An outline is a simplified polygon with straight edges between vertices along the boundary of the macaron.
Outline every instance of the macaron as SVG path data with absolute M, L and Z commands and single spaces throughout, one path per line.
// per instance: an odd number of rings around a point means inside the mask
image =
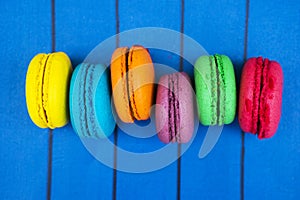
M 239 105 L 238 118 L 241 129 L 246 132 L 257 134 L 259 139 L 268 138 L 272 137 L 276 132 L 280 120 L 282 99 L 283 81 L 283 72 L 279 63 L 266 58 L 258 57 L 248 59 L 244 65 L 241 77 L 239 101 Z
M 69 102 L 71 123 L 75 131 L 80 137 L 99 138 L 105 138 L 111 135 L 115 127 L 115 121 L 112 113 L 111 104 L 111 93 L 109 75 L 109 69 L 101 64 L 95 64 L 83 63 L 78 65 L 75 69 L 71 79 L 69 96 L 70 104 Z
M 64 52 L 58 52 L 47 54 L 43 53 L 35 55 L 29 64 L 26 79 L 26 102 L 29 115 L 34 124 L 41 128 L 50 128 L 52 129 L 66 125 L 69 119 L 68 104 L 68 98 L 69 82 L 72 71 L 72 66 L 69 58 Z
M 222 55 L 217 55 L 203 56 L 199 57 L 196 62 L 194 68 L 195 83 L 196 97 L 198 109 L 198 113 L 200 122 L 204 125 L 218 125 L 229 124 L 234 120 L 236 111 L 236 85 L 234 69 L 231 61 L 228 56 Z
M 150 109 L 152 105 L 153 99 L 153 95 L 154 69 L 151 57 L 147 49 L 141 46 L 135 45 L 130 48 L 126 47 L 121 47 L 116 49 L 113 54 L 111 60 L 111 81 L 112 85 L 113 97 L 115 108 L 118 115 L 121 120 L 126 123 L 132 123 L 136 120 L 147 120 L 150 116 Z
M 190 79 L 186 73 L 182 72 L 179 72 L 171 74 L 162 76 L 159 81 L 157 91 L 155 116 L 156 114 L 156 127 L 158 134 L 160 140 L 165 143 L 175 142 L 182 143 L 187 143 L 191 138 L 193 134 L 194 128 L 193 90 Z

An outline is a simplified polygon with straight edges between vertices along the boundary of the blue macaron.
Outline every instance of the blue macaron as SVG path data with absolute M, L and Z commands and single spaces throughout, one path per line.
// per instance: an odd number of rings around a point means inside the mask
M 100 64 L 96 64 L 82 63 L 77 66 L 72 75 L 70 86 L 69 98 L 70 116 L 71 122 L 73 127 L 75 131 L 80 137 L 103 138 L 107 137 L 111 135 L 115 127 L 115 121 L 112 113 L 111 102 L 111 96 L 109 74 L 108 68 Z

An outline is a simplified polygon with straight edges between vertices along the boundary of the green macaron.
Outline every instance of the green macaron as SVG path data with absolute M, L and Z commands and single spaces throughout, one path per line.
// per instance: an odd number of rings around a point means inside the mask
M 198 110 L 199 118 L 200 122 L 204 125 L 220 125 L 227 124 L 231 123 L 234 119 L 236 111 L 236 85 L 234 69 L 231 61 L 228 57 L 224 55 L 217 55 L 206 56 L 202 56 L 198 58 L 195 64 L 194 70 L 195 82 L 196 95 Z

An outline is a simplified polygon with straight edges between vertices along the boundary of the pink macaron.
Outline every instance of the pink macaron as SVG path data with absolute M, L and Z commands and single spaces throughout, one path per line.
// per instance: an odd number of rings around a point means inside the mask
M 243 131 L 257 134 L 259 139 L 268 138 L 272 137 L 276 132 L 280 120 L 282 99 L 283 77 L 283 73 L 280 64 L 275 61 L 273 61 L 259 57 L 257 58 L 252 58 L 248 59 L 244 66 L 241 77 L 239 101 L 239 111 L 238 115 L 239 123 Z
M 194 107 L 193 91 L 190 79 L 186 73 L 182 72 L 179 72 L 171 74 L 162 76 L 159 81 L 158 86 L 156 100 L 156 127 L 158 134 L 160 140 L 165 143 L 174 142 L 183 143 L 187 143 L 191 138 L 193 134 L 194 128 L 194 112 L 193 105 Z

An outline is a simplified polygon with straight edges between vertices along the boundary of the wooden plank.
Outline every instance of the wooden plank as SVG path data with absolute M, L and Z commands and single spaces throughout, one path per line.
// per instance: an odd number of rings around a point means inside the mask
M 42 199 L 46 197 L 47 183 L 48 129 L 39 129 L 31 121 L 27 113 L 25 98 L 25 79 L 28 62 L 37 52 L 51 52 L 51 1 L 21 2 L 5 1 L 1 5 L 0 31 L 3 43 L 0 56 L 3 63 L 0 75 L 0 86 L 2 90 L 0 121 L 2 125 L 0 129 L 0 175 L 1 199 Z M 278 61 L 282 64 L 285 80 L 283 100 L 283 114 L 277 134 L 271 140 L 259 141 L 254 135 L 246 134 L 245 139 L 245 199 L 300 199 L 300 176 L 299 147 L 300 141 L 299 108 L 299 84 L 297 80 L 300 43 L 299 3 L 295 0 L 284 3 L 277 1 L 266 1 L 250 0 L 248 45 L 248 57 L 261 55 Z M 181 199 L 240 199 L 241 133 L 237 121 L 226 126 L 217 145 L 205 159 L 198 159 L 198 153 L 208 127 L 200 126 L 195 140 L 190 148 L 183 156 L 181 162 Z M 113 192 L 113 170 L 98 162 L 84 147 L 70 125 L 54 131 L 53 146 L 52 199 L 84 199 L 111 199 Z M 241 2 L 231 0 L 218 2 L 206 1 L 185 1 L 184 32 L 203 45 L 209 53 L 220 53 L 229 55 L 235 64 L 238 78 L 243 64 L 246 1 Z M 75 66 L 83 61 L 88 52 L 99 43 L 116 32 L 115 1 L 102 2 L 94 0 L 90 2 L 70 1 L 56 1 L 56 51 L 67 51 Z M 177 162 L 161 170 L 143 174 L 134 174 L 117 171 L 117 198 L 131 198 L 152 199 L 153 197 L 169 199 L 175 199 L 177 194 Z M 119 1 L 120 31 L 146 26 L 160 26 L 180 31 L 180 1 L 152 2 L 143 0 L 139 2 Z M 148 139 L 133 138 L 119 130 L 118 145 L 124 149 L 138 153 L 152 151 L 163 146 L 156 136 Z M 179 68 L 179 62 L 176 56 L 157 51 L 150 50 L 154 60 Z M 192 66 L 184 64 L 184 70 L 192 74 Z
M 197 135 L 192 145 L 182 158 L 181 185 L 181 194 L 182 199 L 236 199 L 240 198 L 240 171 L 241 133 L 236 119 L 232 124 L 224 126 L 223 130 L 218 142 L 212 151 L 203 159 L 198 159 L 198 154 L 204 137 L 207 132 L 207 127 L 199 126 Z M 245 18 L 245 2 L 231 1 L 216 2 L 208 1 L 186 1 L 185 5 L 184 32 L 202 45 L 210 55 L 216 53 L 228 55 L 232 60 L 237 72 L 241 66 L 243 58 Z M 190 71 L 192 70 L 186 67 L 183 70 Z
M 139 174 L 128 173 L 119 171 L 117 173 L 117 198 L 124 199 L 151 199 L 155 198 L 160 199 L 175 199 L 177 194 L 177 165 L 176 161 L 174 163 L 160 170 L 152 172 Z M 144 0 L 139 2 L 123 1 L 119 1 L 120 27 L 120 31 L 143 27 L 162 27 L 180 31 L 180 1 L 175 1 L 159 2 L 154 5 L 153 2 Z M 128 151 L 138 153 L 152 152 L 160 149 L 165 145 L 161 143 L 156 135 L 150 138 L 145 139 L 132 137 L 128 135 L 119 129 L 118 134 L 118 146 Z M 179 57 L 166 52 L 152 49 L 150 49 L 150 53 L 154 62 L 166 64 L 175 69 L 179 70 Z M 132 165 L 141 166 L 146 163 L 139 163 L 135 159 Z M 150 165 L 158 160 L 153 159 L 145 161 Z M 124 158 L 118 156 L 118 163 L 123 162 Z M 175 143 L 173 153 L 177 155 L 177 147 Z M 180 45 L 178 37 L 177 45 Z
M 85 148 L 69 123 L 69 126 L 54 131 L 53 146 L 53 162 L 52 199 L 86 199 L 111 199 L 112 191 L 113 170 L 107 167 L 94 158 Z M 115 3 L 112 1 L 106 1 L 106 2 L 94 0 L 88 2 L 82 0 L 78 1 L 56 1 L 56 51 L 65 51 L 71 58 L 74 67 L 85 59 L 89 52 L 102 41 L 115 34 Z
M 32 2 L 20 2 L 8 1 L 1 4 L 0 32 L 2 43 L 0 58 L 1 56 L 2 66 L 0 76 L 1 99 L 0 128 L 0 175 L 1 199 L 42 199 L 46 198 L 47 177 L 48 134 L 48 130 L 38 128 L 32 123 L 27 111 L 25 97 L 25 81 L 28 64 L 33 56 L 38 53 L 51 51 L 51 29 L 50 2 L 42 0 L 39 4 Z M 45 5 L 40 8 L 40 4 Z
M 300 107 L 298 101 L 300 97 L 300 93 L 297 92 L 300 85 L 297 76 L 300 71 L 298 63 L 299 59 L 300 44 L 299 40 L 300 36 L 300 6 L 298 1 L 293 1 L 283 4 L 279 1 L 259 1 L 255 0 L 250 2 L 248 53 L 248 57 L 252 57 L 261 55 L 277 61 L 282 65 L 284 76 L 284 83 L 282 113 L 281 120 L 276 135 L 270 139 L 261 141 L 251 134 L 246 134 L 245 141 L 246 152 L 245 153 L 245 196 L 249 199 L 300 199 L 300 176 L 299 172 L 300 168 L 300 151 L 299 153 L 300 135 L 299 113 Z

